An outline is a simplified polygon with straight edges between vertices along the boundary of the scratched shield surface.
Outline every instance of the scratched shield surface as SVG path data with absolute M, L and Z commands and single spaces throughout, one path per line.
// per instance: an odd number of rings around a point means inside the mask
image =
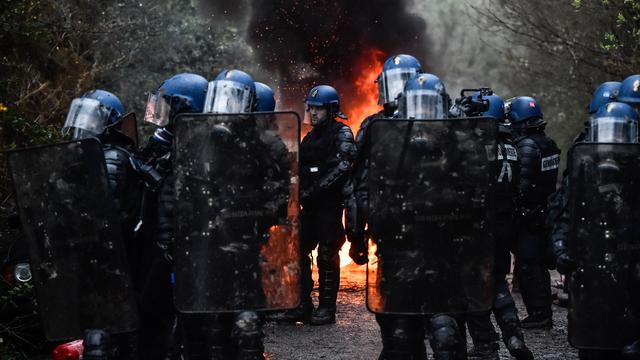
M 65 143 L 11 151 L 7 156 L 25 239 L 29 246 L 30 261 L 40 314 L 46 337 L 52 341 L 57 341 L 82 338 L 85 328 L 100 328 L 112 333 L 130 332 L 137 328 L 138 319 L 135 297 L 130 277 L 120 225 L 107 179 L 105 161 L 101 145 L 95 138 Z
M 300 274 L 298 232 L 298 178 L 297 169 L 300 122 L 296 113 L 256 113 L 252 114 L 207 114 L 185 115 L 176 120 L 174 156 L 174 167 L 176 198 L 175 304 L 179 311 L 193 313 L 228 312 L 246 310 L 276 310 L 294 308 L 299 304 Z
M 369 232 L 371 236 L 370 246 L 375 247 L 368 267 L 367 290 L 367 307 L 375 313 L 415 314 L 454 313 L 486 310 L 491 307 L 493 295 L 493 266 L 494 240 L 492 234 L 492 187 L 496 174 L 496 124 L 493 119 L 472 118 L 449 120 L 377 120 L 371 126 L 371 150 L 369 181 Z
M 578 269 L 569 277 L 569 294 L 570 304 L 568 329 L 570 343 L 577 348 L 617 349 L 637 339 L 640 314 L 640 216 L 640 144 L 601 144 L 584 143 L 575 145 L 570 151 L 568 160 L 570 200 L 569 207 L 571 216 L 569 238 L 569 250 L 578 263 Z

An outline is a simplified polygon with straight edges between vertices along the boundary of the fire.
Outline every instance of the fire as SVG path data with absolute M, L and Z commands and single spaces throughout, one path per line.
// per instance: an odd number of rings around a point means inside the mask
M 352 130 L 355 137 L 362 121 L 368 116 L 380 111 L 380 107 L 377 102 L 378 100 L 378 87 L 376 81 L 378 76 L 382 70 L 384 60 L 386 55 L 383 51 L 373 48 L 367 50 L 361 55 L 360 60 L 353 70 L 354 74 L 354 78 L 346 87 L 347 91 L 341 94 L 341 109 L 349 118 L 346 122 Z M 340 260 L 340 266 L 344 267 L 353 263 L 349 256 L 349 242 L 345 242 L 339 252 Z M 303 130 L 302 135 L 306 135 L 309 130 L 308 128 Z M 314 259 L 317 254 L 316 249 L 313 253 Z
M 355 135 L 359 128 L 360 124 L 366 117 L 379 111 L 380 107 L 377 102 L 378 98 L 378 87 L 376 81 L 378 76 L 382 70 L 385 53 L 380 50 L 374 48 L 368 50 L 362 55 L 360 60 L 354 69 L 356 74 L 352 89 L 343 95 L 343 99 L 341 107 L 349 118 L 347 123 L 352 129 Z

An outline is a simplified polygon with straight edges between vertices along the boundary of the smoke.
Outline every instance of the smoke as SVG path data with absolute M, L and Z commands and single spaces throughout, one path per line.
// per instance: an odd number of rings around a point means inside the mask
M 382 62 L 389 56 L 399 53 L 408 53 L 417 57 L 426 65 L 430 42 L 426 34 L 427 24 L 422 18 L 409 12 L 410 0 L 275 0 L 271 1 L 257 0 L 238 0 L 234 2 L 219 0 L 202 0 L 201 9 L 218 20 L 222 18 L 246 24 L 246 40 L 253 49 L 258 65 L 265 73 L 253 74 L 255 78 L 275 86 L 280 96 L 281 105 L 298 108 L 308 89 L 317 84 L 328 84 L 337 88 L 343 98 L 348 98 L 357 92 L 356 83 L 362 76 L 362 68 L 370 65 L 370 55 L 374 49 L 378 62 Z

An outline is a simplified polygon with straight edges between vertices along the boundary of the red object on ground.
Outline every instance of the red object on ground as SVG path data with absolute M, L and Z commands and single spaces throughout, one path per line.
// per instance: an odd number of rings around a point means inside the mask
M 83 340 L 76 340 L 58 346 L 53 350 L 52 355 L 52 360 L 79 360 L 83 350 Z

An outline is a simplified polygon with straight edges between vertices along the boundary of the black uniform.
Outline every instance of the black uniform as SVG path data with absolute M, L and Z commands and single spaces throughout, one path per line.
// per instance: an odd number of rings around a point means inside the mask
M 172 133 L 163 129 L 159 129 L 143 151 L 143 161 L 157 172 L 159 179 L 155 186 L 149 187 L 145 191 L 141 218 L 142 222 L 140 232 L 141 249 L 140 254 L 141 270 L 138 277 L 140 297 L 140 345 L 141 359 L 165 359 L 173 347 L 174 339 L 175 313 L 173 305 L 172 268 L 171 253 L 173 222 L 172 216 L 174 192 L 171 171 L 171 149 Z
M 503 340 L 511 352 L 516 344 L 510 344 L 510 339 L 515 336 L 519 341 L 524 341 L 524 337 L 520 327 L 520 322 L 514 300 L 509 290 L 506 275 L 510 272 L 511 262 L 511 252 L 516 232 L 515 220 L 520 172 L 520 164 L 516 149 L 512 142 L 510 129 L 499 124 L 498 153 L 495 170 L 496 178 L 495 195 L 496 199 L 495 226 L 495 259 L 494 270 L 496 295 L 492 311 L 501 330 Z M 475 350 L 478 354 L 487 353 L 497 354 L 499 345 L 495 342 L 498 338 L 490 318 L 490 312 L 469 314 L 467 318 L 469 331 L 473 341 Z M 523 353 L 531 354 L 523 349 Z
M 516 260 L 516 267 L 515 271 L 522 294 L 523 300 L 529 315 L 535 314 L 547 318 L 551 318 L 551 301 L 550 276 L 547 270 L 548 254 L 548 243 L 546 239 L 545 223 L 547 199 L 556 189 L 556 183 L 560 160 L 560 151 L 554 141 L 545 134 L 542 126 L 525 130 L 524 134 L 515 140 L 521 165 L 520 187 L 520 209 L 521 215 L 515 250 Z
M 313 249 L 318 245 L 319 295 L 319 307 L 335 311 L 337 294 L 339 289 L 340 269 L 339 250 L 344 243 L 344 229 L 341 221 L 344 199 L 342 190 L 349 176 L 356 151 L 352 132 L 348 126 L 331 119 L 325 123 L 314 127 L 303 139 L 300 146 L 301 216 L 301 271 L 302 283 L 301 300 L 303 304 L 311 304 L 310 296 L 313 286 L 310 255 Z
M 138 165 L 139 161 L 134 151 L 134 142 L 119 131 L 108 131 L 98 136 L 103 148 L 109 186 L 112 191 L 115 206 L 121 226 L 129 268 L 135 288 L 140 289 L 136 281 L 140 269 L 138 260 L 140 253 L 139 240 L 136 235 L 137 226 L 140 220 L 141 205 L 145 182 L 143 173 Z M 138 333 L 132 333 L 111 335 L 100 329 L 89 329 L 85 332 L 83 357 L 88 359 L 97 358 L 102 354 L 106 354 L 108 348 L 115 347 L 117 359 L 138 359 L 139 355 L 138 344 Z
M 426 359 L 425 334 L 425 328 L 430 334 L 430 344 L 434 352 L 436 359 L 466 358 L 466 342 L 462 338 L 462 333 L 458 321 L 451 316 L 440 314 L 431 317 L 426 324 L 424 316 L 406 315 L 376 314 L 376 320 L 380 328 L 383 347 L 379 359 Z M 366 242 L 364 229 L 368 219 L 368 210 L 369 206 L 368 187 L 369 160 L 371 145 L 368 133 L 371 122 L 377 119 L 392 118 L 394 113 L 393 108 L 389 107 L 366 118 L 361 124 L 356 137 L 358 152 L 352 176 L 353 186 L 353 193 L 350 197 L 346 211 L 347 224 L 349 229 L 348 234 L 352 243 L 359 241 Z

